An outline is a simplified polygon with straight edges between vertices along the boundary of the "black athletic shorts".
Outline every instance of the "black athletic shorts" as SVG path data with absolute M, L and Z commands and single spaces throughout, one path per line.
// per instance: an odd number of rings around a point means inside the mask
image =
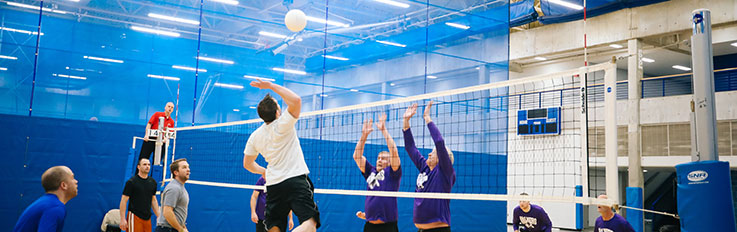
M 370 223 L 367 221 L 364 226 L 364 232 L 396 232 L 400 231 L 398 229 L 397 222 L 389 222 L 381 224 L 374 224 Z
M 149 139 L 149 141 L 144 141 L 142 144 L 138 160 L 136 161 L 139 161 L 144 158 L 148 158 L 150 162 L 153 166 L 154 161 L 153 157 L 152 157 L 155 151 L 156 145 L 156 138 L 152 138 L 154 139 Z M 165 146 L 167 146 L 167 143 L 163 143 L 160 149 L 161 151 L 161 160 L 164 160 L 163 156 L 165 155 Z M 138 164 L 137 162 L 136 165 Z
M 286 232 L 287 226 L 288 215 L 291 209 L 301 224 L 311 218 L 315 220 L 317 229 L 321 226 L 318 209 L 313 197 L 314 193 L 314 187 L 311 181 L 307 175 L 301 175 L 284 180 L 277 184 L 265 187 L 267 191 L 266 198 L 265 218 L 267 230 L 277 225 L 282 232 Z
M 256 232 L 267 232 L 266 227 L 264 221 L 265 220 L 258 220 L 255 226 L 256 228 Z
M 450 227 L 441 227 L 439 228 L 428 229 L 422 230 L 424 229 L 418 229 L 418 232 L 451 232 L 451 231 Z

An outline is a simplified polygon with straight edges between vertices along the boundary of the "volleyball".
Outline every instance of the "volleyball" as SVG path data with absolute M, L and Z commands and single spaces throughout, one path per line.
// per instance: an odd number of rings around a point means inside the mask
M 291 10 L 286 13 L 285 17 L 285 22 L 286 26 L 290 31 L 294 32 L 298 32 L 304 29 L 306 25 L 306 17 L 305 13 L 300 10 L 296 9 Z

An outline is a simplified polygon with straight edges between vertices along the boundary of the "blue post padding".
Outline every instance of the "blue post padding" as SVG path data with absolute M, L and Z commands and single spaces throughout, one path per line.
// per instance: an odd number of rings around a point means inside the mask
M 681 230 L 685 232 L 698 231 L 737 231 L 735 221 L 734 204 L 732 196 L 730 172 L 728 162 L 716 161 L 702 161 L 682 164 L 676 166 L 677 178 L 678 183 L 677 190 L 677 196 L 678 212 L 681 219 Z
M 156 181 L 158 185 L 157 187 L 159 192 L 163 190 L 161 183 L 163 182 L 163 178 L 162 174 L 163 170 L 164 169 L 162 165 L 153 165 L 151 166 L 150 177 L 153 177 Z
M 626 192 L 627 206 L 632 207 L 639 208 L 643 209 L 643 189 L 639 187 L 627 187 Z M 642 211 L 630 209 L 626 209 L 626 219 L 635 230 L 637 232 L 644 232 L 644 215 Z
M 129 151 L 126 164 L 124 171 L 124 177 L 123 181 L 125 182 L 126 181 L 132 176 L 134 171 L 137 164 L 134 163 L 135 157 L 135 150 L 134 148 L 130 148 Z
M 579 230 L 583 229 L 583 204 L 577 203 L 576 206 L 576 229 Z M 581 185 L 576 185 L 575 188 L 575 193 L 577 197 L 581 197 L 583 192 L 582 187 Z

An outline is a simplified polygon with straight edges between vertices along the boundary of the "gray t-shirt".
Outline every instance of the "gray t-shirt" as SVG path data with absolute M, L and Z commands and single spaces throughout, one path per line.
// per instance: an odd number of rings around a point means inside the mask
M 157 226 L 161 226 L 173 228 L 166 220 L 163 214 L 164 206 L 168 206 L 172 207 L 175 216 L 179 224 L 186 227 L 187 209 L 188 209 L 189 197 L 188 193 L 183 184 L 178 181 L 174 179 L 166 186 L 161 196 L 161 217 L 157 217 Z

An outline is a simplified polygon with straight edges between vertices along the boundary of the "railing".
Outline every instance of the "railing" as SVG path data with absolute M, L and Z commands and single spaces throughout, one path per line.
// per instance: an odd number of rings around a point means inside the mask
M 692 73 L 686 73 L 684 74 L 670 75 L 664 76 L 643 78 L 641 81 L 641 98 L 661 97 L 692 94 Z M 576 86 L 539 91 L 525 92 L 510 94 L 509 97 L 516 100 L 514 108 L 522 109 L 525 108 L 541 108 L 548 104 L 544 104 L 546 98 L 553 97 L 560 101 L 558 105 L 572 104 L 575 98 L 563 93 L 578 91 Z M 737 90 L 737 67 L 714 70 L 714 83 L 716 92 L 729 91 Z M 603 84 L 596 84 L 594 85 L 589 85 L 589 101 L 603 101 Z M 627 80 L 617 81 L 617 100 L 627 99 L 628 95 Z M 535 100 L 527 101 L 522 99 L 530 96 Z M 557 106 L 555 104 L 544 107 Z
M 690 72 L 685 74 L 671 75 L 658 77 L 644 78 L 641 86 L 642 98 L 670 96 L 692 94 L 692 77 Z M 714 71 L 714 84 L 716 92 L 729 91 L 737 90 L 737 68 L 727 68 Z M 622 89 L 618 84 L 618 91 Z M 626 81 L 623 86 L 626 88 Z

